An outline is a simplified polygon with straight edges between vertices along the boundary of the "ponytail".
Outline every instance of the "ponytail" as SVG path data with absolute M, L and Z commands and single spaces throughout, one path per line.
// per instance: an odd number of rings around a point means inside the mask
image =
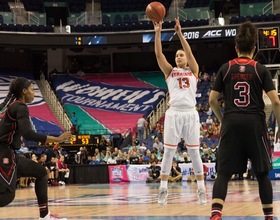
M 9 89 L 9 92 L 3 103 L 0 104 L 0 113 L 4 112 L 9 105 L 16 99 L 17 99 L 21 96 L 23 88 L 28 88 L 32 83 L 31 81 L 23 77 L 19 77 L 15 79 L 11 82 Z
M 9 92 L 4 101 L 4 103 L 3 101 L 0 105 L 0 113 L 4 112 L 6 109 L 10 104 L 11 103 L 15 100 L 15 99 L 14 95 L 10 92 Z

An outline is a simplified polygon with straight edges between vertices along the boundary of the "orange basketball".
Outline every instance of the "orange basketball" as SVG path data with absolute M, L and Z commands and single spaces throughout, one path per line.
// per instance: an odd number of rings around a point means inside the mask
M 157 22 L 162 21 L 166 14 L 166 10 L 163 4 L 159 2 L 154 1 L 147 5 L 146 10 L 146 14 L 148 18 L 152 21 Z

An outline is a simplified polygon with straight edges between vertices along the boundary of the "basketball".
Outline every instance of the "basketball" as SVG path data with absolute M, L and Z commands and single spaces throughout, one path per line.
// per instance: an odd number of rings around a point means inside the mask
M 152 21 L 157 22 L 161 21 L 165 17 L 166 11 L 166 10 L 163 4 L 159 2 L 154 1 L 147 5 L 146 10 L 146 14 L 148 18 Z

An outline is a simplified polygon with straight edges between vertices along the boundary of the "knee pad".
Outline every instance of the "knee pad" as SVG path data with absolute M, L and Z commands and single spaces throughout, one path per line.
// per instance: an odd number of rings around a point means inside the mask
M 175 155 L 176 150 L 175 148 L 173 149 L 169 148 L 165 148 L 164 150 L 164 154 L 161 166 L 161 171 L 162 175 L 169 175 L 171 171 L 172 164 L 174 155 Z
M 204 175 L 203 166 L 203 164 L 201 158 L 200 153 L 198 148 L 188 148 L 188 152 L 191 158 L 193 167 L 195 174 L 196 175 Z

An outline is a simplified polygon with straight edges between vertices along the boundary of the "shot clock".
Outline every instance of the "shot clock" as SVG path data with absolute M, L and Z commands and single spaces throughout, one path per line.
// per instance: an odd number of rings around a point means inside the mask
M 279 49 L 279 28 L 277 27 L 269 27 L 267 28 L 258 28 L 258 49 L 261 50 Z

